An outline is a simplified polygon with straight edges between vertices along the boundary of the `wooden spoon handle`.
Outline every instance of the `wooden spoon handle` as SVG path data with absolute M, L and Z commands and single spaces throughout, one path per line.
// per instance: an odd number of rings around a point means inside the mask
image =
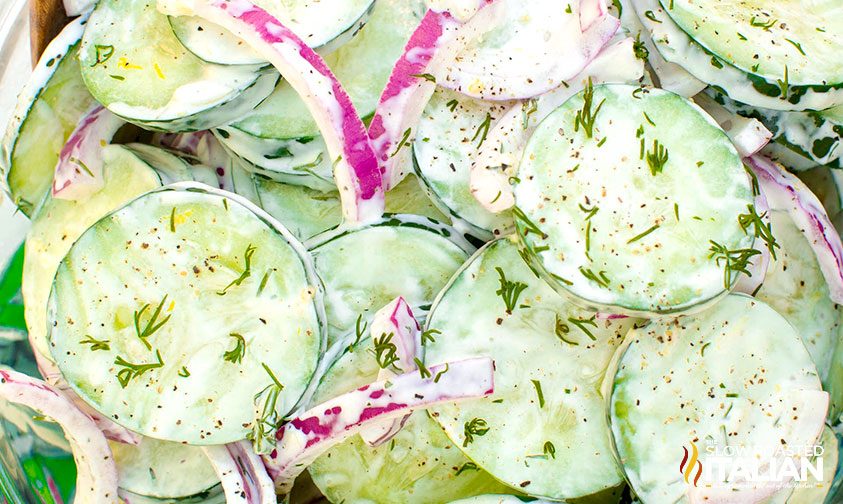
M 30 0 L 30 32 L 32 61 L 34 66 L 49 43 L 61 30 L 70 21 L 65 13 L 62 0 Z

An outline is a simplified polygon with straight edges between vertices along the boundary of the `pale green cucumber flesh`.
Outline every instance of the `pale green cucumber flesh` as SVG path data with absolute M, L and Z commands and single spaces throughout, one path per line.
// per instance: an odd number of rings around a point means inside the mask
M 120 488 L 141 495 L 158 498 L 175 498 L 188 497 L 204 492 L 219 484 L 219 479 L 205 454 L 201 448 L 143 437 L 137 446 L 115 442 L 109 442 L 117 467 Z
M 279 416 L 287 413 L 297 403 L 314 373 L 322 343 L 321 294 L 305 250 L 279 223 L 265 219 L 241 198 L 196 186 L 172 186 L 146 194 L 97 222 L 76 242 L 58 269 L 51 297 L 51 352 L 66 379 L 81 397 L 112 420 L 142 434 L 164 440 L 203 445 L 228 443 L 246 438 L 263 404 L 255 397 L 273 383 L 268 367 L 283 386 L 276 405 Z M 134 366 L 154 365 L 141 374 L 124 374 Z M 108 341 L 107 348 L 93 346 L 90 341 Z M 242 350 L 231 357 L 239 342 Z
M 752 491 L 752 486 L 739 488 L 720 481 L 717 471 L 701 477 L 697 486 L 685 482 L 678 468 L 683 458 L 683 447 L 691 453 L 691 442 L 696 444 L 702 466 L 713 465 L 709 457 L 728 446 L 744 446 L 749 455 L 773 446 L 811 446 L 819 434 L 822 420 L 816 421 L 817 411 L 824 411 L 817 371 L 796 330 L 769 306 L 748 296 L 732 294 L 726 297 L 710 310 L 677 320 L 669 319 L 651 321 L 648 325 L 630 331 L 618 355 L 614 378 L 609 377 L 611 422 L 614 442 L 628 480 L 642 502 L 701 502 L 711 485 L 726 491 Z M 757 494 L 743 494 L 747 499 L 758 498 Z
M 359 316 L 364 321 L 396 297 L 402 295 L 418 317 L 424 317 L 435 296 L 467 257 L 467 252 L 448 237 L 435 230 L 438 224 L 423 217 L 403 216 L 389 216 L 376 225 L 335 235 L 333 231 L 316 237 L 312 241 L 317 244 L 312 249 L 316 268 L 326 288 L 325 306 L 328 324 L 328 345 L 353 328 Z M 449 228 L 441 227 L 446 234 L 455 233 Z
M 425 346 L 425 366 L 477 357 L 491 357 L 495 362 L 495 393 L 487 398 L 431 408 L 432 415 L 454 442 L 475 463 L 509 486 L 530 495 L 558 500 L 584 497 L 619 486 L 623 482 L 611 448 L 609 426 L 604 413 L 605 400 L 600 391 L 601 383 L 614 351 L 636 319 L 596 320 L 593 313 L 580 309 L 560 296 L 529 270 L 522 260 L 513 238 L 504 238 L 491 243 L 471 258 L 438 297 L 425 326 L 442 332 Z M 502 273 L 506 282 L 517 282 L 526 287 L 507 313 L 508 305 L 498 293 Z M 466 436 L 467 426 L 476 419 L 485 420 L 488 433 Z
M 502 236 L 513 228 L 512 215 L 508 212 L 494 214 L 485 209 L 472 195 L 469 188 L 471 162 L 488 129 L 512 106 L 512 102 L 492 102 L 477 100 L 443 88 L 438 88 L 427 105 L 418 126 L 413 147 L 415 168 L 420 178 L 426 185 L 433 198 L 444 211 L 467 223 L 485 238 Z
M 55 275 L 60 263 L 75 241 L 92 225 L 102 217 L 134 198 L 161 185 L 161 180 L 154 170 L 128 149 L 121 146 L 108 146 L 103 149 L 104 176 L 105 187 L 84 201 L 78 202 L 47 197 L 34 215 L 33 224 L 26 238 L 22 291 L 24 302 L 26 322 L 30 341 L 35 352 L 52 361 L 48 341 L 47 304 Z
M 679 95 L 658 89 L 646 90 L 626 85 L 594 86 L 591 113 L 599 106 L 591 137 L 575 121 L 584 106 L 584 91 L 574 96 L 542 122 L 528 143 L 515 184 L 516 207 L 523 215 L 516 219 L 520 237 L 543 276 L 563 294 L 575 296 L 583 304 L 612 312 L 632 314 L 677 312 L 701 307 L 723 295 L 737 279 L 737 274 L 726 275 L 721 254 L 711 254 L 715 243 L 732 251 L 751 248 L 754 238 L 739 226 L 738 218 L 753 201 L 750 180 L 735 149 L 724 132 L 696 106 Z M 651 164 L 649 157 L 661 151 L 667 162 Z
M 447 437 L 425 411 L 416 411 L 392 440 L 372 449 L 359 436 L 355 436 L 336 446 L 317 459 L 308 469 L 316 485 L 331 502 L 363 503 L 392 502 L 434 504 L 488 492 L 506 492 L 506 487 L 496 481 L 484 471 L 475 467 Z M 370 350 L 374 347 L 371 338 L 365 337 L 350 348 L 329 370 L 320 383 L 312 402 L 317 404 L 377 380 L 380 367 Z
M 7 181 L 13 201 L 25 215 L 32 216 L 35 208 L 51 187 L 58 156 L 66 141 L 81 119 L 94 102 L 82 80 L 76 55 L 78 50 L 78 44 L 72 47 L 66 56 L 56 63 L 57 68 L 28 111 L 11 148 L 11 164 L 8 168 Z

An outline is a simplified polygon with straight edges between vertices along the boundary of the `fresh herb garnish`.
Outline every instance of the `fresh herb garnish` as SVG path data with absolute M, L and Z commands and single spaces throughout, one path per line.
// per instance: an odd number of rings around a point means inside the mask
M 645 12 L 645 17 L 646 17 L 650 20 L 657 23 L 662 23 L 661 21 L 656 18 L 655 14 L 652 10 L 648 10 L 646 11 Z
M 506 313 L 511 315 L 517 304 L 518 299 L 522 292 L 528 288 L 527 283 L 508 281 L 502 268 L 497 267 L 495 268 L 499 275 L 500 288 L 495 292 L 504 301 L 506 309 Z
M 446 363 L 445 368 L 437 373 L 434 378 L 434 383 L 438 383 L 442 375 L 446 374 L 449 370 L 449 365 L 450 364 Z
M 95 45 L 96 61 L 90 66 L 93 67 L 102 64 L 109 60 L 113 55 L 115 51 L 113 45 Z
M 459 103 L 456 99 L 453 99 L 446 103 L 446 107 L 452 112 L 454 112 L 457 107 Z
M 480 148 L 485 141 L 487 137 L 490 127 L 492 118 L 488 111 L 482 123 L 478 127 L 471 141 L 473 142 L 479 138 L 481 138 L 476 148 Z
M 90 351 L 97 351 L 101 350 L 106 351 L 110 350 L 110 340 L 95 340 L 91 335 L 86 335 L 85 339 L 81 340 L 79 344 L 90 344 L 91 346 Z
M 756 20 L 756 16 L 752 16 L 750 20 L 750 25 L 754 27 L 758 27 L 762 28 L 767 31 L 775 25 L 779 21 L 776 19 L 770 20 L 769 22 L 765 22 L 761 20 Z
M 633 44 L 633 48 L 634 54 L 636 58 L 646 62 L 649 56 L 649 51 L 646 46 L 644 42 L 641 41 L 639 32 Z
M 580 319 L 572 317 L 567 318 L 569 322 L 579 328 L 583 332 L 592 340 L 596 341 L 596 338 L 586 326 L 598 327 L 596 320 L 596 315 L 594 315 L 588 319 Z
M 555 447 L 552 442 L 548 441 L 544 444 L 543 449 L 543 453 L 551 458 L 555 459 L 555 455 L 556 451 Z
M 216 294 L 220 295 L 225 295 L 229 288 L 235 286 L 239 286 L 247 279 L 251 276 L 251 260 L 257 248 L 249 244 L 244 254 L 244 263 L 245 261 L 244 269 L 240 276 L 227 285 L 227 286 Z
M 771 256 L 775 260 L 777 258 L 775 249 L 780 247 L 772 233 L 772 223 L 765 223 L 763 219 L 767 216 L 767 212 L 763 212 L 760 216 L 757 212 L 754 205 L 750 204 L 747 207 L 748 213 L 739 215 L 738 222 L 744 233 L 748 233 L 749 227 L 754 227 L 754 234 L 755 238 L 761 238 L 764 242 Z
M 610 282 L 607 276 L 605 271 L 600 271 L 596 274 L 590 269 L 580 266 L 579 269 L 580 273 L 586 278 L 596 283 L 600 286 L 605 288 L 609 286 Z
M 490 429 L 484 419 L 480 418 L 473 418 L 472 420 L 464 423 L 464 434 L 465 438 L 462 446 L 466 447 L 474 441 L 474 436 L 484 436 Z
M 539 408 L 543 408 L 545 404 L 545 401 L 540 381 L 530 379 L 535 389 L 539 404 Z
M 158 319 L 160 317 L 163 307 L 166 302 L 168 295 L 165 295 L 160 302 L 141 330 L 140 323 L 141 319 L 146 311 L 150 308 L 151 304 L 146 304 L 139 310 L 134 312 L 133 318 L 136 335 L 143 343 L 149 351 L 153 348 L 148 341 L 148 338 L 154 334 L 169 321 L 172 315 L 168 315 L 159 322 Z
M 591 235 L 592 229 L 591 220 L 596 214 L 600 209 L 596 205 L 590 208 L 587 208 L 581 204 L 579 204 L 579 209 L 587 214 L 584 219 L 586 228 L 585 235 L 585 254 L 587 259 L 591 262 L 590 251 Z
M 393 333 L 384 334 L 379 338 L 374 338 L 373 343 L 375 348 L 367 350 L 375 356 L 376 361 L 381 369 L 386 369 L 391 366 L 394 366 L 397 370 L 402 371 L 398 366 L 393 365 L 400 360 L 397 354 L 397 349 L 396 344 L 392 343 Z
M 548 235 L 541 230 L 536 224 L 531 221 L 523 211 L 518 206 L 513 206 L 512 209 L 513 216 L 517 223 L 520 223 L 524 230 L 524 236 L 531 232 L 541 237 L 541 239 L 547 239 Z
M 806 54 L 802 48 L 801 44 L 790 39 L 786 38 L 784 39 L 791 44 L 804 56 L 806 56 Z
M 598 104 L 596 108 L 593 108 L 594 89 L 591 77 L 589 77 L 587 84 L 583 92 L 583 108 L 576 113 L 574 131 L 579 131 L 580 125 L 588 138 L 593 138 L 593 130 L 597 115 L 605 102 L 605 98 Z
M 710 241 L 711 245 L 710 250 L 709 259 L 714 258 L 718 267 L 724 262 L 724 287 L 728 290 L 731 286 L 733 278 L 733 273 L 743 273 L 751 277 L 751 274 L 747 268 L 752 265 L 751 258 L 762 253 L 752 248 L 731 250 L 726 247 L 713 241 Z
M 408 146 L 410 145 L 408 141 L 412 132 L 412 128 L 407 128 L 403 134 L 402 139 L 400 140 L 392 154 L 390 155 L 390 159 L 396 156 L 404 146 Z
M 422 346 L 426 346 L 427 342 L 435 343 L 434 335 L 438 335 L 441 334 L 441 331 L 434 329 L 429 329 L 422 332 L 421 336 L 421 340 Z
M 522 127 L 524 130 L 528 129 L 530 116 L 538 111 L 538 104 L 537 99 L 533 98 L 526 101 L 522 104 Z
M 117 374 L 117 378 L 122 388 L 126 388 L 130 381 L 141 376 L 147 372 L 154 369 L 163 367 L 164 364 L 161 356 L 160 351 L 156 350 L 157 362 L 148 364 L 136 364 L 128 362 L 121 356 L 117 356 L 114 362 L 114 364 L 123 368 Z
M 569 340 L 565 336 L 570 333 L 570 328 L 557 313 L 555 316 L 555 333 L 558 339 L 570 345 L 577 346 L 580 344 L 575 341 Z
M 186 366 L 182 366 L 182 368 L 178 371 L 178 375 L 185 378 L 190 376 L 190 373 Z
M 423 379 L 427 379 L 432 377 L 432 373 L 427 369 L 422 361 L 418 357 L 414 357 L 414 362 L 417 367 L 419 371 L 420 377 Z
M 627 244 L 631 244 L 645 237 L 658 229 L 660 226 L 659 224 L 655 224 L 646 230 L 627 241 Z
M 260 417 L 256 419 L 253 429 L 246 437 L 253 442 L 254 449 L 257 454 L 267 454 L 275 444 L 275 435 L 282 422 L 278 417 L 276 409 L 278 399 L 284 387 L 272 371 L 265 363 L 260 363 L 270 377 L 272 382 L 254 397 L 256 404 L 263 395 L 264 399 L 263 406 L 261 412 Z
M 232 349 L 224 353 L 224 359 L 225 361 L 238 364 L 241 363 L 246 351 L 246 345 L 245 338 L 241 335 L 237 333 L 230 333 L 229 336 L 235 339 L 235 347 Z
M 436 83 L 436 77 L 431 74 L 427 73 L 423 73 L 421 74 L 415 74 L 411 76 L 413 77 L 420 78 L 425 80 L 429 82 Z
M 784 70 L 784 75 L 783 80 L 777 80 L 777 83 L 780 90 L 780 95 L 781 93 L 780 99 L 787 100 L 787 98 L 789 87 L 789 77 L 788 68 L 786 64 Z
M 669 158 L 668 150 L 657 140 L 654 140 L 652 150 L 646 152 L 646 160 L 652 175 L 654 176 L 662 172 Z
M 459 467 L 454 476 L 458 476 L 465 471 L 469 470 L 478 471 L 480 470 L 478 466 L 475 463 L 471 462 L 467 462 L 465 463 Z

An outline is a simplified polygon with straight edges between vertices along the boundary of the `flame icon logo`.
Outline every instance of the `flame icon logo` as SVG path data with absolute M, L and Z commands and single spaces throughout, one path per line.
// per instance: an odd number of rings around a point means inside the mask
M 702 474 L 702 464 L 698 459 L 699 452 L 695 444 L 691 441 L 691 453 L 687 448 L 683 446 L 684 454 L 683 458 L 679 466 L 680 472 L 683 476 L 686 483 L 691 483 L 691 476 L 694 472 L 696 468 L 696 474 L 693 479 L 693 485 L 696 487 L 699 480 Z

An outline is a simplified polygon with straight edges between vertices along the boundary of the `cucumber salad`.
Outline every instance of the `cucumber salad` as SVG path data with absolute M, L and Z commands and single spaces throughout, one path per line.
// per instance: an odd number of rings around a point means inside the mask
M 0 286 L 0 330 L 27 338 L 36 367 L 0 367 L 1 420 L 72 456 L 76 480 L 68 496 L 51 484 L 35 490 L 31 502 L 58 503 L 469 503 L 566 502 L 574 504 L 843 503 L 843 247 L 843 2 L 824 0 L 64 0 L 70 22 L 47 47 L 20 96 L 0 148 L 0 179 L 6 194 L 33 225 Z

